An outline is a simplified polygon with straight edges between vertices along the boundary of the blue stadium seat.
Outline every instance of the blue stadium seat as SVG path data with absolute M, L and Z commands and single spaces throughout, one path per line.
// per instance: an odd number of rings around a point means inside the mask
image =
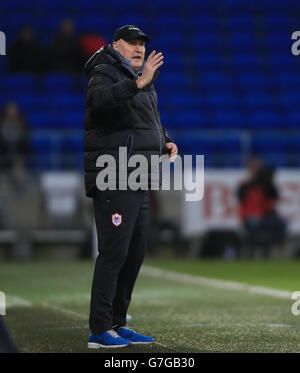
M 62 138 L 61 147 L 61 152 L 63 167 L 65 169 L 72 169 L 76 168 L 82 170 L 83 168 L 83 135 L 81 132 L 79 135 L 65 136 Z
M 298 108 L 296 107 L 299 107 L 300 97 L 300 90 L 294 89 L 293 90 L 287 91 L 282 91 L 281 94 L 280 99 L 281 103 L 285 106 L 288 111 L 291 111 Z
M 269 52 L 276 50 L 286 51 L 287 47 L 287 37 L 286 32 L 281 32 L 278 30 L 276 30 L 276 34 L 274 29 L 272 27 L 272 31 L 268 32 L 266 38 L 266 44 L 265 44 L 267 47 Z
M 240 14 L 242 10 L 243 11 L 250 11 L 254 8 L 257 7 L 257 2 L 250 2 L 246 0 L 222 0 L 222 4 L 232 12 L 237 12 L 237 14 Z
M 279 14 L 281 14 L 281 12 L 285 12 L 290 9 L 299 9 L 299 4 L 297 8 L 297 2 L 296 2 L 292 0 L 287 0 L 283 2 L 275 2 L 271 0 L 263 0 L 265 1 L 260 1 L 260 7 L 271 12 L 276 12 Z
M 210 13 L 203 12 L 205 13 L 203 13 L 195 12 L 195 14 L 191 14 L 191 16 L 187 23 L 186 21 L 183 26 L 183 27 L 186 31 L 191 33 L 190 35 L 190 39 L 192 42 L 194 38 L 193 36 L 196 30 L 199 32 L 207 34 L 211 32 L 216 33 L 216 30 L 218 30 L 220 21 L 219 22 L 219 17 L 215 14 L 210 12 Z
M 166 128 L 182 129 L 189 130 L 187 129 L 199 130 L 203 128 L 209 128 L 209 121 L 207 116 L 205 113 L 197 111 L 178 111 L 168 115 L 162 113 L 162 122 Z
M 181 128 L 186 128 L 186 129 L 190 128 L 195 130 L 205 128 L 209 128 L 209 119 L 207 116 L 204 112 L 196 111 L 186 111 L 184 112 L 182 111 L 178 113 L 177 117 L 178 123 Z
M 57 114 L 41 112 L 36 111 L 38 112 L 33 112 L 28 115 L 28 120 L 29 126 L 33 129 L 37 130 L 52 129 L 64 129 L 64 122 L 62 118 L 61 114 Z
M 273 151 L 275 152 L 265 153 L 267 152 L 256 153 L 255 155 L 262 159 L 263 163 L 274 169 L 279 168 L 285 168 L 290 167 L 290 162 L 289 164 L 288 156 L 284 153 Z
M 0 94 L 0 113 L 1 113 L 5 105 L 9 102 L 14 101 L 8 96 L 1 96 Z
M 292 18 L 290 16 L 288 11 L 285 15 L 285 13 L 278 14 L 268 14 L 265 20 L 265 25 L 269 32 L 274 32 L 274 30 L 284 30 L 289 30 L 290 27 L 292 22 Z
M 175 1 L 171 0 L 163 0 L 165 1 L 157 0 L 152 0 L 150 5 L 150 3 L 149 2 L 149 7 L 152 11 L 154 9 L 159 11 L 158 13 L 165 15 L 167 18 L 170 14 L 172 10 L 172 13 L 180 15 L 180 13 L 182 10 L 182 3 L 180 2 Z M 137 7 L 141 4 L 140 2 L 135 0 L 135 2 L 133 2 L 133 8 Z M 147 9 L 147 2 L 142 5 Z
M 174 53 L 175 49 L 172 51 L 166 51 L 162 48 L 162 52 L 164 56 L 164 65 L 161 66 L 160 71 L 162 75 L 161 76 L 165 75 L 165 73 L 175 73 L 179 74 L 188 62 L 185 55 L 176 53 Z M 152 49 L 149 49 L 148 54 L 150 53 Z M 160 45 L 156 46 L 155 47 L 155 48 L 159 46 Z M 159 76 L 158 81 L 160 78 Z M 157 51 L 159 50 L 158 48 Z
M 8 63 L 8 59 L 6 58 L 0 57 L 0 78 L 2 79 L 3 76 L 7 74 Z
M 37 81 L 35 76 L 31 74 L 24 74 L 18 73 L 20 74 L 12 74 L 2 77 L 2 79 L 1 84 L 4 90 L 4 92 L 9 92 L 13 91 L 18 93 L 23 92 L 26 94 L 35 90 Z
M 251 143 L 251 152 L 254 154 L 260 155 L 269 165 L 277 167 L 292 167 L 299 162 L 300 149 L 299 144 L 300 146 L 299 136 L 295 136 L 291 135 L 290 136 L 282 135 L 269 135 L 253 135 Z
M 196 67 L 199 71 L 202 71 L 202 69 L 213 70 L 217 69 L 222 67 L 223 61 L 222 56 L 218 53 L 214 51 L 210 53 L 200 54 L 196 55 L 194 62 Z
M 181 33 L 173 33 L 167 34 L 169 33 L 164 33 L 159 37 L 157 41 L 156 46 L 157 51 L 159 50 L 163 51 L 163 55 L 165 56 L 168 52 L 168 51 L 173 52 L 178 52 L 181 48 L 182 44 L 183 46 L 185 42 L 185 36 Z M 175 54 L 178 55 L 178 53 Z
M 221 43 L 220 36 L 219 34 L 215 32 L 210 32 L 212 33 L 206 32 L 208 33 L 196 33 L 190 41 L 193 45 L 196 51 L 198 51 L 200 56 L 205 51 L 209 49 L 214 50 L 218 49 Z
M 42 133 L 38 132 L 33 132 L 30 138 L 30 142 L 33 153 L 33 160 L 32 165 L 35 169 L 40 170 L 52 170 L 61 168 L 61 158 L 60 154 L 61 140 L 61 135 L 52 135 L 51 133 L 47 132 Z
M 204 155 L 204 161 L 205 167 L 241 167 L 241 142 L 239 137 L 235 136 L 227 136 L 220 138 L 213 136 L 201 135 L 197 136 L 189 135 L 187 136 L 178 137 L 177 142 L 180 150 L 178 154 L 182 155 L 186 154 L 199 155 Z
M 183 136 L 177 138 L 176 141 L 179 147 L 179 151 L 180 155 L 188 154 L 197 155 L 195 154 L 201 155 L 205 155 L 211 151 L 212 146 L 211 142 L 207 141 L 207 139 L 203 138 L 200 136 Z
M 75 18 L 75 23 L 76 29 L 79 34 L 85 34 L 83 33 L 93 32 L 102 36 L 106 38 L 108 42 L 111 42 L 113 38 L 113 34 L 117 26 L 115 26 L 111 19 L 100 14 L 89 14 L 87 15 L 81 15 Z
M 248 126 L 248 120 L 246 116 L 240 111 L 234 110 L 227 109 L 229 110 L 227 110 L 223 109 L 225 110 L 215 111 L 214 114 L 214 126 L 215 128 L 224 129 L 240 129 L 247 128 Z
M 235 32 L 237 36 L 241 31 L 242 30 L 248 30 L 251 32 L 253 32 L 254 21 L 254 17 L 250 14 L 245 12 L 241 13 L 233 13 L 227 18 L 226 27 L 231 31 L 234 36 Z
M 5 17 L 3 17 L 3 21 L 1 18 L 1 31 L 5 31 L 7 38 L 7 43 L 9 46 L 11 42 L 16 38 L 19 33 L 20 28 L 24 26 L 25 25 L 34 25 L 36 18 L 32 12 L 28 12 L 24 13 L 24 12 L 19 13 L 19 12 L 16 13 L 15 9 L 7 13 Z M 8 38 L 12 37 L 12 39 Z
M 25 12 L 32 11 L 32 8 L 38 8 L 39 6 L 40 1 L 38 0 L 25 1 L 13 0 L 2 0 L 1 3 L 1 10 L 7 12 L 12 11 L 15 15 L 16 13 L 16 9 L 20 14 Z
M 272 109 L 276 111 L 278 107 L 277 99 L 272 95 L 268 93 L 258 91 L 251 92 L 247 93 L 246 93 L 243 99 L 245 104 L 249 109 L 254 110 L 264 108 Z
M 162 110 L 160 114 L 160 118 L 163 126 L 168 129 L 176 127 L 176 116 L 171 114 L 171 112 L 167 110 Z
M 43 111 L 44 113 L 48 111 L 48 98 L 43 95 L 37 94 L 36 93 L 32 94 L 28 93 L 29 94 L 18 94 L 16 95 L 14 100 L 18 105 L 21 110 L 26 116 L 37 111 Z
M 67 129 L 82 129 L 83 131 L 84 123 L 84 112 L 83 110 L 75 111 L 75 110 L 64 114 L 63 117 L 64 123 Z
M 233 54 L 233 56 L 232 63 L 234 67 L 239 69 L 244 72 L 248 70 L 250 71 L 256 68 L 263 66 L 263 61 L 261 57 L 256 53 L 255 53 L 239 52 L 241 53 L 237 53 Z
M 280 129 L 285 129 L 286 127 L 286 119 L 279 113 L 277 113 L 272 110 L 265 110 L 261 109 L 261 110 L 257 108 L 251 113 L 250 113 L 248 118 L 250 127 L 253 129 L 262 130 L 271 130 L 275 128 Z
M 207 99 L 209 103 L 212 107 L 213 109 L 220 108 L 234 109 L 234 108 L 238 109 L 238 108 L 241 104 L 240 96 L 235 93 L 231 91 L 223 91 L 217 90 L 213 92 L 212 92 L 207 95 Z
M 285 118 L 285 122 L 287 128 L 287 126 L 291 129 L 293 129 L 300 130 L 300 109 L 295 107 L 291 107 L 289 111 L 288 110 L 287 115 Z
M 299 64 L 299 62 L 298 58 L 293 55 L 290 51 L 291 50 L 287 50 L 287 53 L 282 53 L 282 51 L 280 51 L 272 50 L 269 54 L 269 62 L 270 66 L 273 70 L 280 71 L 292 69 L 297 69 Z
M 189 84 L 189 82 L 187 76 L 182 74 L 174 73 L 169 73 L 165 72 L 164 74 L 161 74 L 157 80 L 156 86 L 160 88 L 157 89 L 164 89 L 170 91 L 170 90 L 178 88 L 178 89 L 187 88 Z
M 272 90 L 274 85 L 274 80 L 269 75 L 260 73 L 252 72 L 241 72 L 237 78 L 239 85 L 243 88 L 247 90 L 251 89 L 258 90 Z
M 39 32 L 43 34 L 47 34 L 49 40 L 52 40 L 57 32 L 59 27 L 60 22 L 64 19 L 63 15 L 60 13 L 51 13 L 46 17 L 41 17 L 36 21 L 35 26 Z M 40 34 L 38 37 L 40 38 Z
M 256 135 L 252 136 L 251 143 L 251 148 L 252 152 L 256 153 L 259 152 L 277 152 L 288 151 L 289 149 L 290 142 L 288 137 L 280 135 L 274 135 L 266 134 L 264 135 Z
M 33 150 L 40 153 L 47 153 L 59 150 L 61 145 L 61 137 L 60 135 L 56 136 L 54 136 L 49 132 L 45 132 L 33 131 L 30 137 L 30 143 L 31 145 Z
M 300 76 L 297 70 L 293 71 L 279 71 L 278 72 L 274 77 L 276 79 L 276 83 L 280 86 L 278 87 L 285 92 L 294 91 L 300 91 Z
M 39 0 L 38 2 L 39 4 L 38 9 L 42 9 L 44 11 L 48 14 L 58 13 L 64 16 L 69 16 L 72 11 L 72 4 L 71 3 L 67 1 L 55 0 Z
M 215 7 L 216 5 L 215 1 L 209 1 L 211 2 L 206 1 L 199 3 L 199 0 L 187 0 L 184 4 L 186 9 L 190 10 L 191 12 L 194 16 L 197 14 L 208 14 L 213 13 L 214 10 L 215 12 Z M 181 10 L 183 6 L 181 2 Z
M 71 93 L 65 93 L 61 92 L 63 93 L 59 93 L 51 94 L 47 95 L 48 99 L 48 108 L 54 111 L 65 112 L 69 112 L 75 110 L 80 110 L 84 111 L 85 99 L 84 95 L 77 94 Z
M 259 40 L 255 37 L 254 33 L 248 34 L 250 33 L 235 33 L 229 38 L 229 42 L 228 44 L 229 48 L 231 48 L 234 53 L 238 51 L 242 52 L 243 51 L 248 51 L 246 52 L 252 51 L 256 51 L 258 47 L 258 44 Z
M 97 0 L 88 0 L 90 1 L 82 0 L 77 0 L 73 2 L 72 3 L 72 13 L 78 14 L 80 15 L 87 14 L 92 15 L 97 14 L 101 17 L 104 13 L 108 13 L 108 15 L 111 11 L 111 3 L 109 2 L 104 2 Z M 130 6 L 130 0 L 127 1 L 128 6 Z
M 59 92 L 71 92 L 74 90 L 75 84 L 75 78 L 71 74 L 57 73 L 49 73 L 44 76 L 43 85 L 43 87 L 44 91 L 48 93 Z
M 83 153 L 83 134 L 78 134 L 80 135 L 65 136 L 62 138 L 62 142 L 61 145 L 62 151 L 69 152 L 79 152 Z
M 236 84 L 236 80 L 230 75 L 229 74 L 217 71 L 213 71 L 213 72 L 208 71 L 208 72 L 202 74 L 199 78 L 199 84 L 206 88 L 207 89 L 219 89 L 221 88 L 226 89 L 224 88 L 233 89 Z
M 160 104 L 166 106 L 171 106 L 175 110 L 179 110 L 183 111 L 188 110 L 201 110 L 207 109 L 208 101 L 207 96 L 198 94 L 193 94 L 189 92 L 182 93 L 168 93 L 166 98 L 162 98 L 164 97 L 159 96 L 160 100 L 159 101 Z

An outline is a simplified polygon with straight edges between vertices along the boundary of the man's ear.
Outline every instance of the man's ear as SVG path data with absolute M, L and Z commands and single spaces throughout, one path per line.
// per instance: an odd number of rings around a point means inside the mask
M 113 48 L 117 50 L 118 48 L 118 43 L 117 42 L 113 42 L 113 45 L 112 43 Z

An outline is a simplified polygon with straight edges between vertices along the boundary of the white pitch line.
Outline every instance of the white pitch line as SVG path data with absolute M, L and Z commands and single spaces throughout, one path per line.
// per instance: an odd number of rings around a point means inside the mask
M 37 303 L 34 305 L 40 306 L 60 312 L 66 315 L 74 317 L 77 319 L 79 318 L 84 320 L 88 320 L 88 316 L 81 314 L 71 310 L 44 302 L 42 303 Z M 17 296 L 7 295 L 6 300 L 6 308 L 10 308 L 18 306 L 32 307 L 33 305 L 34 304 L 30 301 L 26 299 Z
M 32 302 L 23 298 L 15 296 L 9 295 L 7 295 L 6 298 L 6 308 L 9 308 L 19 306 L 31 307 L 32 306 Z
M 89 326 L 87 325 L 85 326 L 74 326 L 58 327 L 42 328 L 40 328 L 40 330 L 45 331 L 62 330 L 66 330 L 81 329 L 89 329 Z
M 54 305 L 50 304 L 46 302 L 42 302 L 44 303 L 38 304 L 39 305 L 49 309 L 60 312 L 66 315 L 77 318 L 77 319 L 79 318 L 86 321 L 87 319 L 88 321 L 88 316 L 84 315 L 68 309 Z
M 37 303 L 38 306 L 42 306 L 49 309 L 60 312 L 66 315 L 74 317 L 78 319 L 79 318 L 83 320 L 88 320 L 88 317 L 84 315 L 78 313 L 61 307 L 49 304 L 49 303 L 44 302 L 42 303 Z M 23 306 L 32 307 L 33 303 L 32 302 L 20 297 L 12 296 L 8 296 L 9 302 L 9 307 L 18 306 Z M 89 326 L 74 326 L 70 327 L 63 327 L 45 328 L 42 330 L 60 330 L 81 329 L 89 329 Z M 158 342 L 154 342 L 156 344 L 174 351 L 178 351 L 175 348 L 168 346 Z
M 291 291 L 275 289 L 265 287 L 248 285 L 243 283 L 225 280 L 216 279 L 193 275 L 179 273 L 179 272 L 172 271 L 150 266 L 142 266 L 140 273 L 146 276 L 173 281 L 189 284 L 218 288 L 231 290 L 235 290 L 248 292 L 253 294 L 270 296 L 278 298 L 291 299 L 292 292 Z
M 193 323 L 189 324 L 182 324 L 178 326 L 175 327 L 179 329 L 182 328 L 188 329 L 189 328 L 200 328 L 198 327 L 205 328 L 221 328 L 250 327 L 256 327 L 254 328 L 260 327 L 281 328 L 293 328 L 297 327 L 295 325 L 287 324 L 283 324 L 253 323 L 226 323 L 222 324 L 210 323 L 212 324 L 206 323 Z
M 159 345 L 163 347 L 167 348 L 171 350 L 179 352 L 178 351 L 178 350 L 172 347 L 166 345 L 159 342 L 155 342 L 157 341 L 153 342 L 157 345 Z

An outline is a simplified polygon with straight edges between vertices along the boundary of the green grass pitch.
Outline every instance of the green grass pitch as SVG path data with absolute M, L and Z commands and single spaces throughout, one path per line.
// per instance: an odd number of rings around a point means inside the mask
M 134 329 L 154 337 L 157 343 L 147 346 L 134 346 L 117 350 L 117 353 L 130 352 L 146 353 L 221 352 L 300 352 L 300 316 L 294 316 L 291 311 L 293 300 L 232 290 L 185 283 L 181 281 L 153 278 L 141 273 L 138 278 L 129 311 L 133 318 L 129 325 Z M 7 299 L 7 309 L 4 319 L 20 352 L 86 352 L 95 353 L 107 352 L 111 350 L 87 350 L 87 343 L 89 331 L 88 324 L 90 290 L 94 265 L 93 261 L 40 261 L 24 263 L 4 262 L 0 263 L 0 291 L 5 292 Z M 162 260 L 148 260 L 144 264 L 178 272 L 211 278 L 236 281 L 252 285 L 292 291 L 300 290 L 300 262 L 282 261 L 255 261 L 251 262 L 243 261 L 228 262 L 220 261 L 176 260 L 172 259 Z

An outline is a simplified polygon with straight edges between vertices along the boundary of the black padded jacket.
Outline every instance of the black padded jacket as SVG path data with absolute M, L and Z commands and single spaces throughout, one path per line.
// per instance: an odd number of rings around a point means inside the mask
M 96 177 L 101 169 L 95 165 L 99 155 L 108 154 L 113 156 L 118 164 L 119 147 L 127 147 L 128 157 L 135 154 L 143 154 L 149 161 L 151 155 L 161 155 L 166 152 L 165 142 L 173 142 L 161 124 L 157 103 L 157 96 L 153 82 L 158 77 L 159 71 L 155 72 L 152 82 L 142 89 L 138 88 L 136 84 L 137 77 L 133 72 L 122 60 L 116 51 L 110 46 L 105 46 L 98 50 L 87 62 L 84 67 L 84 71 L 88 78 L 88 86 L 86 95 L 84 127 L 84 165 L 86 197 L 93 197 L 96 186 Z

